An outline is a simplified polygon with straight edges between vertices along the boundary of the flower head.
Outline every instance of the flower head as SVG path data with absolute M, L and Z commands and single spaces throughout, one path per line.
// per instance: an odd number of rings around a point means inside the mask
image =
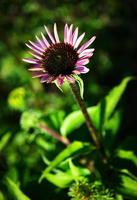
M 48 37 L 49 38 L 45 37 L 43 33 L 41 33 L 41 39 L 36 36 L 36 42 L 29 41 L 29 43 L 25 45 L 31 49 L 31 50 L 30 54 L 35 58 L 24 58 L 23 61 L 27 62 L 34 65 L 28 70 L 32 71 L 32 75 L 35 79 L 35 77 L 40 77 L 42 83 L 45 82 L 49 83 L 54 82 L 56 82 L 58 86 L 62 85 L 65 79 L 72 83 L 76 80 L 75 79 L 73 75 L 77 75 L 82 73 L 86 73 L 90 70 L 84 66 L 89 62 L 89 58 L 93 55 L 94 48 L 88 48 L 92 43 L 95 39 L 95 35 L 88 41 L 80 47 L 79 46 L 84 37 L 85 33 L 81 34 L 83 35 L 78 36 L 78 28 L 73 29 L 73 25 L 68 26 L 67 24 L 65 25 L 64 30 L 64 42 L 60 41 L 57 30 L 56 24 L 54 24 L 54 34 L 52 35 L 46 26 L 44 26 Z

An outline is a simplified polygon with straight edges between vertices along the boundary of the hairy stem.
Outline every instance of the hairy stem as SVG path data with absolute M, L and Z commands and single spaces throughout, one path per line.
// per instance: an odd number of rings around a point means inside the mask
M 43 124 L 41 124 L 40 123 L 39 128 L 44 130 L 45 131 L 54 138 L 61 142 L 65 145 L 66 145 L 66 146 L 70 144 L 70 141 L 66 138 L 62 136 L 58 133 L 54 131 L 54 130 Z
M 105 150 L 103 144 L 102 144 L 100 136 L 95 127 L 93 124 L 93 123 L 87 111 L 87 108 L 86 108 L 84 100 L 81 98 L 80 94 L 79 89 L 76 83 L 70 83 L 70 86 L 74 96 L 82 112 L 85 119 L 85 121 L 91 136 L 93 141 L 97 148 L 99 150 L 102 157 L 104 163 L 107 163 L 107 158 Z

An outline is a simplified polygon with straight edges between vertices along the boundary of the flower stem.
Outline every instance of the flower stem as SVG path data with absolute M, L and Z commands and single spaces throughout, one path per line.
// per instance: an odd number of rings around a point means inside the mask
M 80 94 L 79 89 L 76 83 L 71 83 L 69 84 L 71 88 L 71 89 L 76 100 L 82 112 L 85 119 L 85 121 L 89 131 L 94 143 L 99 151 L 102 157 L 102 160 L 104 164 L 107 164 L 107 157 L 103 144 L 102 144 L 100 136 L 95 127 L 93 124 L 93 123 L 87 111 L 87 108 L 86 108 L 84 100 L 81 98 Z

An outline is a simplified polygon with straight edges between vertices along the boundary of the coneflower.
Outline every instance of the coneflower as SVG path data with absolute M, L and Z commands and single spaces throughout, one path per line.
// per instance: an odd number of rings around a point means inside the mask
M 34 42 L 30 41 L 26 44 L 29 49 L 31 50 L 30 53 L 33 57 L 34 58 L 24 58 L 23 61 L 27 62 L 34 65 L 28 70 L 32 71 L 32 75 L 35 79 L 35 77 L 40 77 L 42 83 L 46 82 L 49 83 L 56 82 L 60 87 L 63 83 L 65 79 L 66 80 L 72 83 L 76 80 L 75 79 L 73 75 L 78 75 L 82 73 L 86 73 L 90 70 L 84 66 L 89 63 L 89 59 L 93 54 L 94 48 L 88 48 L 92 43 L 95 39 L 95 35 L 88 41 L 81 46 L 80 45 L 84 37 L 85 33 L 84 33 L 79 36 L 78 35 L 78 28 L 73 29 L 73 25 L 68 26 L 67 24 L 65 25 L 64 30 L 64 41 L 60 41 L 57 30 L 57 27 L 55 23 L 54 26 L 54 32 L 53 36 L 46 26 L 44 26 L 48 37 L 46 37 L 42 32 L 41 34 L 41 38 L 40 38 L 36 36 L 36 41 Z

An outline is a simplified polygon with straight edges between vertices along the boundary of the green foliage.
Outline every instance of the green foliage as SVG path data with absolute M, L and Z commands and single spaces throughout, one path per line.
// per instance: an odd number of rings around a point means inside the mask
M 40 181 L 45 177 L 46 178 L 48 173 L 63 162 L 64 161 L 69 158 L 73 158 L 75 156 L 79 156 L 79 155 L 88 151 L 92 151 L 96 148 L 94 146 L 93 148 L 90 144 L 86 143 L 83 143 L 78 141 L 74 141 L 76 142 L 71 143 L 67 148 L 58 154 L 55 158 L 50 164 L 44 171 L 41 176 Z
M 99 102 L 96 106 L 90 107 L 88 109 L 89 114 L 94 123 L 99 130 L 103 131 L 102 128 L 107 125 L 107 120 L 109 120 L 115 109 L 117 105 L 129 82 L 130 81 L 134 79 L 133 77 L 127 77 L 117 86 L 110 91 L 108 95 Z M 82 111 L 75 111 L 66 117 L 63 122 L 61 127 L 61 131 L 62 135 L 66 136 L 74 130 L 80 127 L 84 122 L 84 118 L 81 112 Z

